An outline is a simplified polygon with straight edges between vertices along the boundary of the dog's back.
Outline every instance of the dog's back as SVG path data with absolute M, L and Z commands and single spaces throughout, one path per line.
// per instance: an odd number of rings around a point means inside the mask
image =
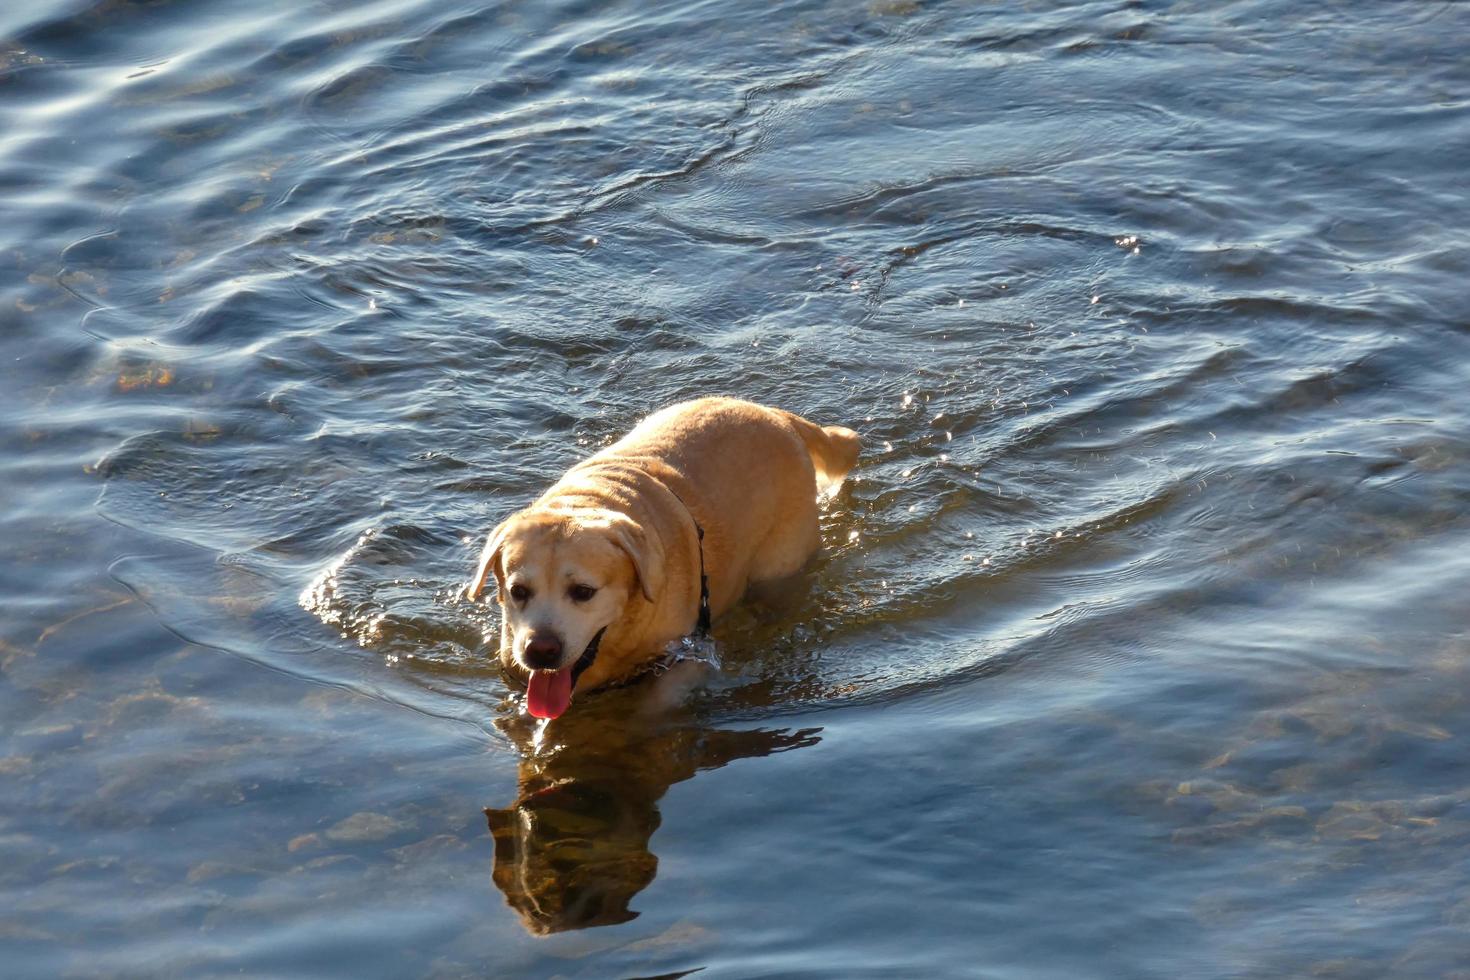
M 788 577 L 801 569 L 819 546 L 817 496 L 838 486 L 856 462 L 861 440 L 853 430 L 839 426 L 821 426 L 789 411 L 718 395 L 675 404 L 650 415 L 624 437 L 587 461 L 625 460 L 655 471 L 706 531 L 704 546 L 711 573 L 713 603 L 717 615 L 739 598 L 750 584 Z

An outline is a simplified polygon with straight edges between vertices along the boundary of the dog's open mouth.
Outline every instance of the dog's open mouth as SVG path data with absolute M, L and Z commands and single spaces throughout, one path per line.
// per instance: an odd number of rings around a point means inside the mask
M 541 719 L 556 719 L 569 708 L 572 698 L 572 691 L 578 678 L 595 661 L 600 643 L 607 627 L 603 627 L 594 636 L 578 660 L 570 667 L 557 670 L 530 670 L 527 685 L 527 710 L 534 717 Z
M 574 681 L 574 669 L 568 668 L 556 671 L 544 670 L 534 670 L 530 672 L 527 687 L 527 709 L 534 718 L 553 719 L 563 714 L 570 706 Z

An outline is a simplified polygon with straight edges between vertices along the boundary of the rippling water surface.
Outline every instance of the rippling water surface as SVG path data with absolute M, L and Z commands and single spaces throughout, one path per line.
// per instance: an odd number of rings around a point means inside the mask
M 1460 2 L 728 3 L 212 2 L 36 0 L 0 11 L 0 591 L 0 948 L 8 975 L 684 976 L 1443 977 L 1470 970 L 1470 167 L 1470 6 Z M 717 626 L 725 667 L 711 686 L 665 718 L 635 714 L 636 690 L 590 697 L 539 736 L 492 665 L 493 610 L 458 597 L 485 529 L 655 406 L 713 391 L 768 401 L 863 433 L 866 456 L 824 516 L 824 554 L 786 605 L 743 607 Z

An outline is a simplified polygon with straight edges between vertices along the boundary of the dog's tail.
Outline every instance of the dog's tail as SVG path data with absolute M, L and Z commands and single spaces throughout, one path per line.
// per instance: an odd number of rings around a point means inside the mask
M 819 426 L 793 413 L 781 411 L 781 415 L 785 417 L 802 440 L 811 456 L 816 472 L 818 493 L 834 492 L 856 463 L 861 447 L 861 439 L 853 430 L 840 426 Z

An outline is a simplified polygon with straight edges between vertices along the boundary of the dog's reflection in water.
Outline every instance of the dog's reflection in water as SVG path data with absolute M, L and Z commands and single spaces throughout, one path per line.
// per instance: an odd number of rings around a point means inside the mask
M 606 716 L 603 712 L 570 713 L 544 732 L 539 747 L 529 718 L 508 719 L 500 726 L 522 747 L 517 800 L 509 807 L 485 810 L 494 840 L 493 879 L 528 931 L 538 935 L 625 922 L 639 915 L 628 904 L 656 876 L 657 860 L 648 843 L 661 822 L 657 802 L 672 784 L 734 761 L 816 744 L 819 730 L 714 730 L 669 719 L 646 723 Z

